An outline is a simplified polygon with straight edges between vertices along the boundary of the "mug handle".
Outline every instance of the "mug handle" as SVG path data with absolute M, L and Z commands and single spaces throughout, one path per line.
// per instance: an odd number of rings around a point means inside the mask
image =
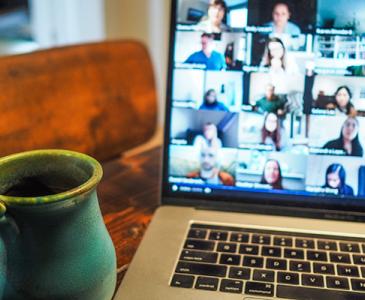
M 14 220 L 10 216 L 6 214 L 6 206 L 4 202 L 0 201 L 0 299 L 3 299 L 7 285 L 7 257 L 9 253 L 9 249 L 13 248 L 16 242 L 16 238 L 19 232 L 19 230 Z

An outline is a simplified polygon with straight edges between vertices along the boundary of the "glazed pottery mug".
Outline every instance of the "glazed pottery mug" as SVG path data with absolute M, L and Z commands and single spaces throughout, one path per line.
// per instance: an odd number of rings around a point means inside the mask
M 0 159 L 0 299 L 22 300 L 45 299 L 110 300 L 113 295 L 116 282 L 116 260 L 114 247 L 105 226 L 99 207 L 96 188 L 102 176 L 102 168 L 96 160 L 84 154 L 62 150 L 37 150 L 8 156 Z

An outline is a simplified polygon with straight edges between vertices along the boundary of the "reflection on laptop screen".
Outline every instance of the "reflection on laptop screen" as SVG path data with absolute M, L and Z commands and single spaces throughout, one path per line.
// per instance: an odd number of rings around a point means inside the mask
M 281 1 L 271 0 L 199 0 L 178 0 L 176 6 L 173 64 L 171 71 L 170 120 L 169 126 L 168 173 L 165 178 L 171 192 L 236 195 L 242 192 L 312 196 L 322 196 L 332 199 L 344 197 L 365 200 L 365 73 L 365 1 L 351 0 L 338 0 L 334 6 L 332 0 Z

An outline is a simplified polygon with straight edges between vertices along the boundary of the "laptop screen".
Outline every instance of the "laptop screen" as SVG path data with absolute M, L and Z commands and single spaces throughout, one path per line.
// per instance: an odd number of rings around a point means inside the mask
M 365 204 L 365 74 L 365 1 L 351 0 L 337 0 L 335 6 L 332 0 L 277 1 L 273 0 L 177 0 L 173 7 L 172 31 L 167 119 L 167 137 L 164 183 L 171 195 L 187 194 L 198 197 L 244 199 L 244 195 L 250 195 L 252 199 L 263 195 L 269 199 L 301 199 L 305 201 L 329 201 Z

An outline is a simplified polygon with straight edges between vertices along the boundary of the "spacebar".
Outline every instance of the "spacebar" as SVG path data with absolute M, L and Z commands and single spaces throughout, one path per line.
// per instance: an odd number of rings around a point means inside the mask
M 288 299 L 307 300 L 320 300 L 324 299 L 339 300 L 361 300 L 365 299 L 365 293 L 347 292 L 347 291 L 319 289 L 315 288 L 309 288 L 293 286 L 287 286 L 277 285 L 277 297 Z

